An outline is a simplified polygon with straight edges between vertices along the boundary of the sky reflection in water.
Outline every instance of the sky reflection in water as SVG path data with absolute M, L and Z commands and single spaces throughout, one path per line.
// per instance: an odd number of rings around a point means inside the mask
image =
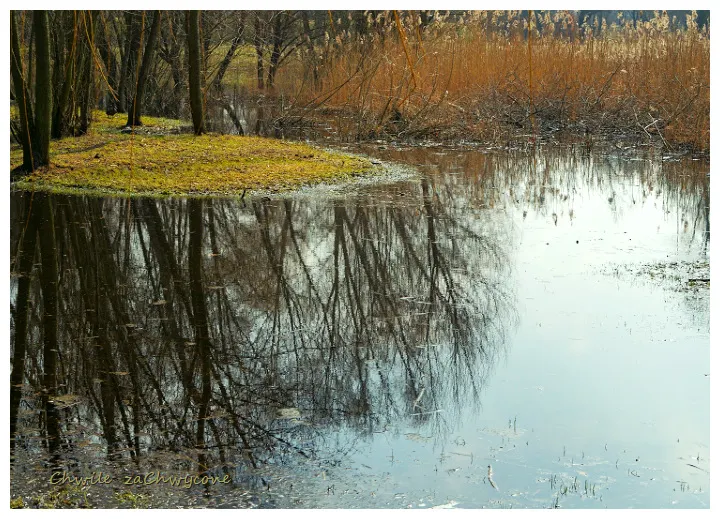
M 709 303 L 706 285 L 688 286 L 687 278 L 707 261 L 709 185 L 703 164 L 691 161 L 660 164 L 641 157 L 586 157 L 566 151 L 537 154 L 465 152 L 443 149 L 370 150 L 374 155 L 420 167 L 421 179 L 359 187 L 340 192 L 249 201 L 111 199 L 15 194 L 11 195 L 11 295 L 15 331 L 23 282 L 29 297 L 26 340 L 14 336 L 13 362 L 25 376 L 11 394 L 11 421 L 18 425 L 12 490 L 54 466 L 80 473 L 101 466 L 117 474 L 158 469 L 233 475 L 234 487 L 181 492 L 167 505 L 315 507 L 705 507 L 709 506 Z M 39 273 L 57 261 L 57 353 L 42 342 L 53 320 L 43 319 L 44 300 L 54 292 Z M 39 227 L 35 268 L 23 278 L 18 245 L 24 228 Z M 50 215 L 55 225 L 55 247 L 42 247 Z M 42 375 L 44 362 L 54 367 L 55 382 Z

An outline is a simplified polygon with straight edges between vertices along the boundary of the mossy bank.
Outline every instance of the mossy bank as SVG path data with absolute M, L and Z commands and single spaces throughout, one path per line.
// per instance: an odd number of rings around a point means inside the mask
M 73 191 L 146 195 L 239 195 L 247 190 L 283 191 L 314 184 L 344 181 L 354 176 L 371 174 L 379 169 L 369 160 L 358 156 L 323 150 L 304 144 L 273 139 L 212 134 L 199 136 L 182 133 L 179 121 L 148 117 L 144 117 L 144 125 L 131 132 L 121 130 L 125 117 L 119 114 L 111 117 L 97 111 L 90 134 L 80 137 L 51 141 L 51 165 L 20 178 L 13 184 L 18 188 L 64 192 Z M 12 171 L 22 164 L 22 152 L 18 147 L 11 150 L 10 165 Z

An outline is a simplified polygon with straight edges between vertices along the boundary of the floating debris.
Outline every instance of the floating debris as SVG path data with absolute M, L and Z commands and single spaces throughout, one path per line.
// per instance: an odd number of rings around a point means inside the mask
M 453 500 L 452 500 L 447 503 L 430 507 L 430 509 L 454 509 L 459 503 Z
M 493 475 L 492 466 L 488 464 L 488 470 L 487 479 L 488 481 L 495 490 L 499 491 L 498 487 L 494 481 L 492 477 Z
M 284 419 L 300 419 L 301 415 L 299 409 L 295 408 L 280 408 L 277 412 L 279 418 Z

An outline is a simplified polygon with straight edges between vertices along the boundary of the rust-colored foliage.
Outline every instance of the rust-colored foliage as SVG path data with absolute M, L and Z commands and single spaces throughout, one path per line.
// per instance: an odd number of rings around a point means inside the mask
M 450 134 L 472 138 L 503 139 L 513 132 L 548 129 L 593 133 L 620 132 L 652 137 L 706 151 L 709 147 L 709 70 L 710 42 L 708 29 L 699 29 L 690 15 L 685 27 L 658 11 L 650 22 L 625 21 L 611 26 L 586 25 L 579 28 L 571 12 L 534 12 L 528 33 L 527 11 L 478 11 L 451 22 L 438 19 L 420 31 L 418 15 L 404 11 L 400 23 L 406 29 L 399 32 L 391 15 L 381 29 L 360 39 L 338 34 L 328 45 L 327 65 L 319 90 L 311 91 L 303 80 L 303 56 L 299 53 L 291 68 L 278 79 L 279 90 L 297 93 L 299 100 L 326 99 L 325 106 L 341 115 L 364 136 L 377 132 L 412 135 Z M 533 117 L 539 128 L 532 126 Z

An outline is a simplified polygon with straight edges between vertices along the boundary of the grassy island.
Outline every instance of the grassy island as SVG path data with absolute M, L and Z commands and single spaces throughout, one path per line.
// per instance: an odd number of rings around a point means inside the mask
M 51 142 L 51 166 L 39 169 L 14 183 L 19 188 L 59 191 L 93 191 L 124 194 L 153 195 L 236 195 L 248 190 L 280 191 L 323 182 L 342 181 L 356 175 L 368 173 L 376 169 L 370 161 L 359 157 L 320 149 L 305 144 L 274 139 L 212 134 L 198 136 L 181 132 L 181 121 L 144 116 L 144 125 L 131 132 L 122 129 L 126 115 L 109 116 L 97 111 L 90 132 L 83 137 L 70 137 Z M 14 147 L 11 151 L 10 164 L 12 170 L 22 163 L 22 151 Z

